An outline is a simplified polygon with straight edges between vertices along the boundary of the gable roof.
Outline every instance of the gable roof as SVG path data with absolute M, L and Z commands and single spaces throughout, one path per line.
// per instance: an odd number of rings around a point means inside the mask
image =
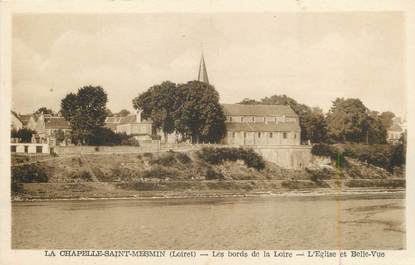
M 19 115 L 18 117 L 21 121 L 23 125 L 27 125 L 27 124 L 29 120 L 32 115 L 31 114 L 28 114 L 24 115 Z
M 292 122 L 287 122 L 283 123 L 226 123 L 226 129 L 229 131 L 240 132 L 238 131 L 251 132 L 282 132 L 299 131 L 300 129 L 298 123 Z
M 67 121 L 62 117 L 50 117 L 52 118 L 48 118 L 45 123 L 45 128 L 48 129 L 69 129 L 71 128 L 69 122 Z
M 403 131 L 402 127 L 396 124 L 394 124 L 391 126 L 392 127 L 388 129 L 388 131 L 403 132 Z
M 223 104 L 224 114 L 228 116 L 284 116 L 282 115 L 293 117 L 298 117 L 298 115 L 292 110 L 290 106 L 286 105 L 266 105 L 256 104 L 252 105 L 246 104 Z

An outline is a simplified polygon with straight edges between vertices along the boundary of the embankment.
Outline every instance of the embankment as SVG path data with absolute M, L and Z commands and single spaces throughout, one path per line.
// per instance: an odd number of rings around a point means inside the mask
M 249 195 L 274 193 L 314 191 L 325 192 L 341 192 L 360 189 L 367 191 L 374 190 L 396 190 L 405 188 L 405 179 L 394 175 L 383 169 L 350 159 L 345 167 L 338 170 L 331 166 L 321 167 L 313 167 L 303 170 L 289 170 L 281 168 L 274 164 L 266 162 L 259 170 L 254 167 L 262 162 L 249 154 L 243 154 L 243 160 L 232 154 L 231 159 L 223 161 L 212 161 L 194 151 L 184 153 L 171 152 L 157 153 L 131 154 L 88 154 L 80 155 L 75 154 L 41 158 L 17 156 L 12 156 L 12 196 L 14 200 L 51 199 L 117 198 L 167 197 L 178 196 L 218 196 Z

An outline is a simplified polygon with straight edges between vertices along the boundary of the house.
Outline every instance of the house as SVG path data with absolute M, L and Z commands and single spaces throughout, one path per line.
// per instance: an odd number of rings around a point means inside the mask
M 17 114 L 13 111 L 11 111 L 11 129 L 14 130 L 18 131 L 19 130 L 23 128 L 23 123 Z
M 65 120 L 63 116 L 52 116 L 54 115 L 40 113 L 31 115 L 26 124 L 26 128 L 36 131 L 36 134 L 33 138 L 32 142 L 37 143 L 47 143 L 51 146 L 60 145 L 67 145 L 71 144 L 70 136 L 71 128 L 69 122 Z
M 226 117 L 226 122 L 225 122 L 227 134 L 224 140 L 225 144 L 245 146 L 268 145 L 300 145 L 300 140 L 301 132 L 298 115 L 292 110 L 290 106 L 282 105 L 256 105 L 234 104 L 223 104 L 224 113 Z
M 403 121 L 400 117 L 395 117 L 393 120 L 393 122 L 390 128 L 387 129 L 387 142 L 391 144 L 397 144 L 401 143 L 401 137 L 406 131 L 406 122 L 405 118 Z
M 147 141 L 152 140 L 153 129 L 152 126 L 152 121 L 147 119 L 142 119 L 142 110 L 138 110 L 136 114 L 129 115 L 124 117 L 107 117 L 105 122 L 105 126 L 110 129 L 117 133 L 124 133 L 128 135 L 134 136 L 135 139 L 139 141 Z

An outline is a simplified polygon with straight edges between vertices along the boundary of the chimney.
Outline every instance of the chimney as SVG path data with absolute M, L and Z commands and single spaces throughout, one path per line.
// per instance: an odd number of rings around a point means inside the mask
M 136 117 L 136 121 L 137 123 L 141 123 L 142 122 L 141 113 L 142 115 L 142 111 L 143 110 L 139 109 L 137 111 Z

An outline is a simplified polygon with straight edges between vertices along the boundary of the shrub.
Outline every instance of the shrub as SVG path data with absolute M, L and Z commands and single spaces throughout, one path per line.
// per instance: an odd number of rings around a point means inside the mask
M 144 157 L 152 159 L 150 158 L 153 158 L 153 153 L 149 153 L 147 152 L 143 154 Z
M 150 162 L 151 165 L 157 164 L 160 165 L 165 166 L 167 167 L 172 166 L 177 162 L 174 155 L 174 152 L 166 152 L 168 153 L 163 154 L 159 157 L 155 159 L 152 159 Z
M 344 146 L 345 150 L 345 155 L 352 158 L 358 159 L 359 161 L 366 162 L 375 166 L 381 167 L 391 171 L 394 165 L 393 152 L 396 147 L 391 145 L 383 144 L 370 145 L 360 144 L 348 144 Z
M 240 160 L 244 161 L 245 165 L 251 168 L 254 168 L 258 170 L 261 170 L 265 168 L 265 163 L 262 157 L 251 149 L 235 148 L 220 148 L 206 147 L 201 149 L 198 153 L 199 158 L 211 164 L 220 164 L 226 161 L 235 161 Z
M 166 168 L 162 166 L 156 166 L 148 170 L 145 170 L 142 175 L 143 178 L 157 178 L 161 179 L 170 178 L 176 178 L 178 174 L 179 173 L 175 170 Z
M 12 138 L 16 138 L 20 139 L 21 142 L 26 143 L 30 143 L 32 138 L 32 136 L 36 134 L 36 131 L 30 129 L 24 128 L 17 130 L 16 132 L 15 130 L 11 132 L 11 136 Z
M 223 180 L 224 178 L 223 174 L 220 173 L 215 170 L 211 167 L 208 167 L 206 171 L 206 180 Z
M 32 164 L 27 164 L 29 165 L 25 165 L 14 167 L 12 167 L 12 182 L 23 183 L 49 182 L 48 181 L 48 177 L 45 169 L 42 167 L 38 165 Z
M 181 152 L 177 153 L 176 154 L 176 158 L 180 163 L 185 164 L 189 164 L 191 161 L 190 157 L 187 154 L 183 153 L 179 153 Z
M 78 177 L 83 180 L 86 181 L 92 181 L 92 177 L 90 173 L 87 171 L 81 171 L 80 173 L 79 171 Z
M 87 139 L 87 143 L 90 145 L 105 146 L 122 145 L 126 145 L 139 146 L 138 142 L 134 137 L 130 136 L 125 133 L 116 133 L 110 129 L 106 128 L 102 127 L 104 128 L 99 128 L 95 130 L 89 135 Z
M 317 144 L 312 146 L 311 152 L 313 155 L 320 156 L 326 156 L 331 158 L 331 160 L 336 161 L 336 166 L 341 166 L 345 164 L 345 160 L 343 150 L 333 145 L 325 144 Z

